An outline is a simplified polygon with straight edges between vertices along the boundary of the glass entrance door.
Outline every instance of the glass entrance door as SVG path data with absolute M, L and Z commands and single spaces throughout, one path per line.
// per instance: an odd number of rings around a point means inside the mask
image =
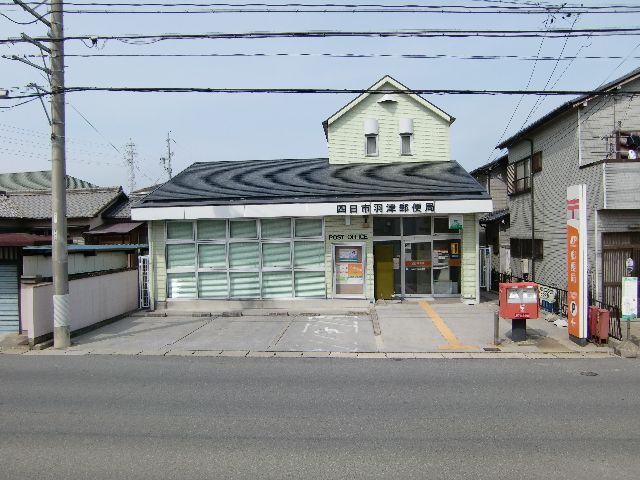
M 460 241 L 456 239 L 454 240 L 435 240 L 433 243 L 433 291 L 434 295 L 454 295 L 460 293 L 460 276 L 461 272 L 460 249 Z
M 432 253 L 431 242 L 421 241 L 404 241 L 404 254 L 403 258 L 404 274 L 404 295 L 427 295 L 432 294 Z

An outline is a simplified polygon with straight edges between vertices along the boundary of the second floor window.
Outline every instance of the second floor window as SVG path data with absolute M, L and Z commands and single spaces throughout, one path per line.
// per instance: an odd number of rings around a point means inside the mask
M 414 126 L 414 122 L 412 118 L 400 118 L 398 126 L 400 138 L 401 155 L 412 155 L 412 145 Z
M 530 187 L 530 159 L 526 158 L 515 163 L 514 167 L 515 173 L 514 180 L 513 189 L 515 193 L 521 192 L 528 191 Z
M 509 184 L 509 194 L 515 194 L 530 191 L 530 175 L 532 166 L 531 157 L 527 157 L 508 166 L 508 171 L 510 179 Z M 542 152 L 536 152 L 533 156 L 533 174 L 542 171 Z
M 378 134 L 379 132 L 378 119 L 368 118 L 364 121 L 365 150 L 365 156 L 378 156 Z
M 366 142 L 365 147 L 366 155 L 369 156 L 374 156 L 378 154 L 378 148 L 377 144 L 378 136 L 373 134 L 368 134 L 370 135 L 366 135 Z
M 404 155 L 412 155 L 411 148 L 412 134 L 404 133 L 400 135 L 401 143 L 401 154 Z

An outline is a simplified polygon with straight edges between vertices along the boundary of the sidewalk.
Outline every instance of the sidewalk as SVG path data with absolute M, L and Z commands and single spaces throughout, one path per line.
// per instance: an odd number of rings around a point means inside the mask
M 248 310 L 224 314 L 186 313 L 161 316 L 139 313 L 72 339 L 73 347 L 60 351 L 52 349 L 4 352 L 31 355 L 93 355 L 100 354 L 276 357 L 403 358 L 553 358 L 610 357 L 610 348 L 589 344 L 582 348 L 569 340 L 566 329 L 557 327 L 543 319 L 528 321 L 528 340 L 514 344 L 509 338 L 511 322 L 500 320 L 500 345 L 493 345 L 493 332 L 495 303 L 489 301 L 475 306 L 465 305 L 456 300 L 378 304 L 369 312 L 310 314 Z

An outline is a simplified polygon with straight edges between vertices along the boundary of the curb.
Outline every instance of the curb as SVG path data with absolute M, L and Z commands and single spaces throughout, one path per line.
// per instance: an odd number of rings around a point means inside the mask
M 620 358 L 608 352 L 371 352 L 285 351 L 210 350 L 188 350 L 167 348 L 142 351 L 138 349 L 123 350 L 107 349 L 72 348 L 65 350 L 48 350 L 19 352 L 23 355 L 93 355 L 162 356 L 213 357 L 258 358 L 328 358 L 351 359 L 384 359 L 393 360 L 416 359 L 556 359 L 595 359 Z

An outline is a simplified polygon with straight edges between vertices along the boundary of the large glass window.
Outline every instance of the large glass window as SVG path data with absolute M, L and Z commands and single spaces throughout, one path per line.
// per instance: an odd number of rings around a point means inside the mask
M 167 275 L 168 295 L 172 298 L 193 298 L 197 296 L 195 274 L 193 273 L 182 273 L 178 274 L 172 273 Z
M 193 240 L 193 222 L 167 222 L 167 240 Z
M 293 297 L 292 288 L 292 273 L 289 271 L 274 271 L 272 272 L 263 272 L 262 283 L 262 293 L 265 298 L 284 297 Z
M 305 241 L 296 241 L 294 249 L 294 267 L 319 268 L 324 267 L 324 243 Z
M 259 244 L 256 242 L 238 242 L 236 243 L 230 243 L 229 248 L 229 262 L 230 268 L 258 268 L 260 263 L 259 256 Z
M 288 267 L 291 265 L 290 254 L 290 242 L 285 243 L 262 243 L 262 251 L 263 267 Z
M 259 298 L 260 294 L 259 273 L 257 272 L 230 272 L 230 294 L 231 298 Z
M 409 217 L 403 218 L 403 236 L 418 235 L 431 235 L 431 217 L 420 216 L 422 217 Z
M 325 296 L 326 292 L 325 276 L 324 272 L 308 272 L 296 271 L 294 284 L 296 297 L 316 297 Z
M 291 238 L 291 220 L 287 218 L 281 219 L 277 218 L 275 219 L 266 219 L 261 221 L 261 234 L 262 238 L 266 239 L 287 238 Z
M 223 272 L 203 272 L 198 274 L 198 288 L 200 297 L 217 298 L 226 298 L 228 295 L 228 288 L 227 271 Z
M 257 222 L 254 220 L 231 220 L 230 223 L 230 238 L 257 238 Z
M 189 244 L 176 244 L 167 246 L 167 267 L 170 269 L 182 267 L 188 267 L 195 268 L 195 245 L 191 243 Z
M 197 236 L 198 240 L 226 240 L 226 220 L 202 220 L 197 222 Z
M 198 247 L 199 268 L 226 268 L 226 244 L 200 244 Z
M 325 245 L 322 219 L 297 218 L 274 218 L 259 220 L 208 220 L 167 222 L 166 258 L 167 264 L 167 293 L 170 298 L 262 298 L 325 297 Z
M 295 237 L 322 237 L 322 219 L 295 219 Z
M 401 236 L 401 219 L 397 217 L 374 217 L 373 222 L 373 232 L 374 236 Z

